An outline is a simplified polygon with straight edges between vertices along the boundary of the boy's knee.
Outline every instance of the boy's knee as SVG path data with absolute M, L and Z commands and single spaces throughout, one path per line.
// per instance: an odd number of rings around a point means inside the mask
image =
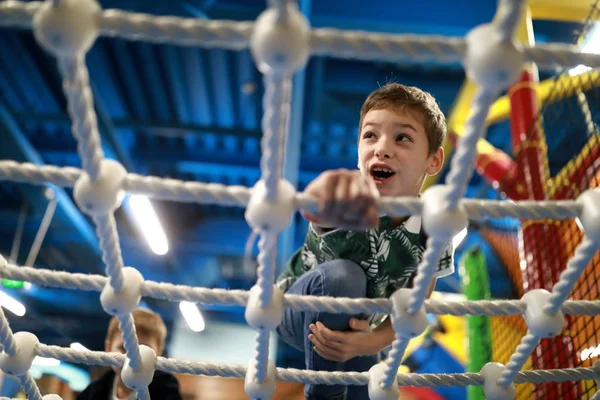
M 322 264 L 317 267 L 323 280 L 323 291 L 325 296 L 340 297 L 346 297 L 357 298 L 366 296 L 366 291 L 367 281 L 365 273 L 361 267 L 352 261 L 344 260 L 333 260 Z

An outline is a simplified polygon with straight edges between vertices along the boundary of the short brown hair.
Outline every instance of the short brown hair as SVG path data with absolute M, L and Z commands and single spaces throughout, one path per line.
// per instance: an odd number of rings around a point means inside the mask
M 446 134 L 446 120 L 435 99 L 432 95 L 418 88 L 395 83 L 389 83 L 372 92 L 365 101 L 361 109 L 359 127 L 359 138 L 361 133 L 364 117 L 369 111 L 387 108 L 407 109 L 417 114 L 422 120 L 428 141 L 429 155 L 433 154 L 443 144 Z
M 167 332 L 166 326 L 161 316 L 153 311 L 146 309 L 139 308 L 132 311 L 133 318 L 137 335 L 140 335 L 157 338 L 161 348 L 164 348 Z M 117 317 L 113 317 L 110 321 L 107 332 L 106 340 L 110 341 L 114 340 L 115 334 L 121 334 L 119 326 L 119 322 Z

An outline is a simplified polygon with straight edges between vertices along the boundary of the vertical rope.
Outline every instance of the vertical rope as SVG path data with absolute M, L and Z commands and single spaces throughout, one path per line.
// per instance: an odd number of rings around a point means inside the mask
M 17 352 L 17 348 L 12 331 L 3 310 L 0 306 L 0 343 L 3 347 L 5 352 L 10 356 L 14 356 Z
M 389 388 L 394 382 L 398 373 L 398 369 L 402 361 L 402 358 L 407 347 L 410 341 L 408 340 L 403 340 L 397 336 L 396 337 L 392 344 L 392 348 L 387 358 L 384 372 L 384 376 L 380 384 L 383 389 Z
M 119 324 L 119 328 L 122 332 L 124 343 L 124 347 L 126 351 L 127 356 L 130 360 L 131 367 L 135 370 L 139 369 L 141 366 L 141 356 L 139 351 L 137 334 L 136 334 L 134 322 L 133 318 L 131 314 L 128 314 L 124 316 L 118 316 Z
M 77 146 L 78 152 L 82 160 L 83 169 L 89 174 L 91 180 L 94 181 L 98 178 L 100 172 L 101 162 L 104 157 L 99 135 L 96 116 L 93 103 L 93 96 L 90 88 L 88 71 L 85 62 L 85 55 L 81 55 L 74 59 L 66 58 L 61 58 L 58 63 L 59 69 L 63 78 L 63 88 L 67 101 L 69 114 L 72 121 L 72 133 L 77 142 Z
M 524 2 L 520 0 L 500 0 L 499 4 L 500 14 L 497 23 L 497 25 L 502 36 L 503 41 L 508 41 L 512 40 L 514 33 L 516 29 Z
M 417 273 L 414 282 L 407 310 L 409 314 L 413 314 L 417 313 L 424 303 L 426 297 L 440 258 L 445 249 L 446 242 L 434 237 L 429 237 L 427 241 L 427 246 L 423 254 L 422 259 L 417 269 Z
M 447 201 L 447 206 L 450 210 L 456 208 L 460 200 L 464 195 L 469 181 L 474 171 L 473 167 L 476 155 L 478 141 L 483 135 L 486 129 L 485 124 L 489 108 L 496 97 L 494 93 L 478 89 L 474 97 L 472 115 L 468 120 L 465 127 L 465 134 L 458 141 L 456 152 L 452 160 L 448 175 L 446 179 L 447 184 L 450 188 Z
M 143 389 L 136 391 L 137 400 L 151 400 L 148 388 L 143 388 Z
M 99 244 L 102 251 L 102 259 L 105 265 L 106 273 L 109 277 L 110 283 L 116 292 L 120 292 L 124 284 L 124 280 L 122 270 L 124 266 L 114 214 L 110 213 L 109 215 L 92 217 L 96 225 L 96 230 L 99 240 Z
M 276 264 L 276 253 L 278 240 L 276 234 L 263 234 L 259 241 L 259 251 L 258 260 L 259 266 L 257 270 L 257 285 L 260 289 L 259 302 L 259 307 L 265 307 L 271 302 Z
M 291 77 L 268 74 L 264 76 L 265 93 L 263 99 L 264 116 L 261 123 L 263 132 L 263 137 L 261 141 L 261 146 L 262 156 L 260 161 L 261 177 L 265 184 L 266 188 L 266 201 L 273 201 L 277 199 L 278 185 L 282 175 L 283 154 L 285 146 L 285 138 L 291 99 L 291 90 L 292 84 Z
M 19 383 L 22 386 L 23 390 L 27 395 L 29 400 L 43 400 L 40 392 L 38 387 L 35 382 L 30 373 L 26 373 L 26 374 L 19 376 L 14 377 Z
M 288 12 L 287 7 L 289 3 L 290 0 L 268 0 L 268 5 L 276 10 L 277 14 L 277 23 L 281 23 L 285 22 L 288 16 Z
M 256 378 L 258 382 L 263 382 L 267 375 L 268 360 L 269 354 L 269 345 L 270 331 L 258 331 L 256 338 Z
M 551 296 L 548 298 L 548 302 L 544 307 L 544 312 L 552 315 L 557 313 L 571 292 L 574 286 L 586 267 L 589 265 L 594 255 L 598 248 L 598 244 L 589 238 L 585 236 L 583 241 L 577 248 L 576 252 L 567 264 L 567 266 L 562 272 L 558 282 L 554 286 Z
M 511 357 L 510 360 L 498 381 L 498 385 L 505 387 L 507 387 L 512 383 L 524 364 L 539 342 L 540 338 L 532 334 L 528 331 Z

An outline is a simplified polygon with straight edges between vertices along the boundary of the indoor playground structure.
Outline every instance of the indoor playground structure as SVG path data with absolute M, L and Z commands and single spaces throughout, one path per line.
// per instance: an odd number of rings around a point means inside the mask
M 268 399 L 273 395 L 278 381 L 326 384 L 367 385 L 370 400 L 394 400 L 400 397 L 399 387 L 449 388 L 468 387 L 468 399 L 599 399 L 600 363 L 592 363 L 592 353 L 598 352 L 600 205 L 597 111 L 593 90 L 599 77 L 593 69 L 573 77 L 569 73 L 574 67 L 600 65 L 600 55 L 567 44 L 533 44 L 524 1 L 500 0 L 495 20 L 474 28 L 465 38 L 356 32 L 311 27 L 294 1 L 273 0 L 255 22 L 214 21 L 145 15 L 116 10 L 102 10 L 95 0 L 47 0 L 43 2 L 1 1 L 0 25 L 32 29 L 38 44 L 57 59 L 82 169 L 0 160 L 0 180 L 72 188 L 76 205 L 94 220 L 105 264 L 105 276 L 68 273 L 16 265 L 0 257 L 1 277 L 43 286 L 98 292 L 105 313 L 118 317 L 125 344 L 126 355 L 48 346 L 28 331 L 13 332 L 0 308 L 0 369 L 18 381 L 29 399 L 60 400 L 60 395 L 42 395 L 29 370 L 36 355 L 83 365 L 123 366 L 122 379 L 142 399 L 149 399 L 148 388 L 155 370 L 244 379 L 244 389 L 251 399 Z M 463 63 L 467 79 L 448 124 L 455 149 L 444 184 L 431 184 L 420 198 L 380 198 L 378 210 L 392 216 L 420 215 L 429 238 L 412 289 L 400 289 L 388 299 L 354 299 L 285 295 L 274 285 L 278 240 L 297 210 L 315 211 L 317 204 L 282 177 L 285 143 L 288 137 L 293 75 L 312 57 L 317 55 L 364 60 L 421 60 L 433 58 Z M 162 178 L 129 173 L 121 163 L 104 157 L 85 56 L 99 36 L 209 48 L 249 49 L 264 79 L 260 180 L 251 188 Z M 148 280 L 135 268 L 124 264 L 114 216 L 126 192 L 165 200 L 246 208 L 245 216 L 254 233 L 260 236 L 256 285 L 249 291 L 202 288 Z M 269 357 L 269 337 L 280 323 L 284 306 L 292 309 L 354 314 L 389 313 L 396 336 L 386 360 L 363 373 L 315 371 L 276 367 Z M 158 357 L 151 348 L 138 344 L 131 313 L 143 297 L 245 307 L 246 323 L 256 330 L 255 355 L 245 366 Z M 511 277 L 519 300 L 491 300 L 485 257 L 476 249 L 469 250 L 461 260 L 461 284 L 467 300 L 453 301 L 426 299 L 428 289 L 445 244 L 469 225 L 479 230 L 501 257 Z M 412 338 L 422 337 L 429 325 L 428 314 L 465 318 L 468 351 L 465 357 L 466 373 L 405 373 L 399 368 Z M 511 122 L 513 157 L 501 152 L 482 139 L 489 126 L 505 118 Z M 475 171 L 506 194 L 509 199 L 481 200 L 464 198 L 467 184 Z M 581 145 L 578 157 L 565 163 L 550 158 L 556 148 Z M 537 83 L 536 64 L 565 70 L 552 82 Z M 576 107 L 573 121 L 566 121 L 560 107 Z M 574 130 L 587 132 L 582 143 L 575 143 L 584 136 L 572 134 Z

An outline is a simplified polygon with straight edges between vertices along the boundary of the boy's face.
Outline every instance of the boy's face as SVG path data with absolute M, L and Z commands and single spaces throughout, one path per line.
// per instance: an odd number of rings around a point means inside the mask
M 442 167 L 444 158 L 443 149 L 439 148 L 433 155 L 429 155 L 429 145 L 424 125 L 411 113 L 395 109 L 375 109 L 368 112 L 363 119 L 358 145 L 359 167 L 362 175 L 374 181 L 381 196 L 418 196 L 426 175 L 435 175 Z
M 124 346 L 124 341 L 122 337 L 121 332 L 116 332 L 113 336 L 112 340 L 105 340 L 105 352 L 118 352 L 122 354 L 126 353 Z M 162 348 L 157 337 L 145 335 L 140 335 L 138 332 L 138 341 L 140 345 L 146 345 L 154 350 L 157 356 L 162 356 Z M 120 376 L 121 368 L 113 366 L 112 368 L 115 373 Z

